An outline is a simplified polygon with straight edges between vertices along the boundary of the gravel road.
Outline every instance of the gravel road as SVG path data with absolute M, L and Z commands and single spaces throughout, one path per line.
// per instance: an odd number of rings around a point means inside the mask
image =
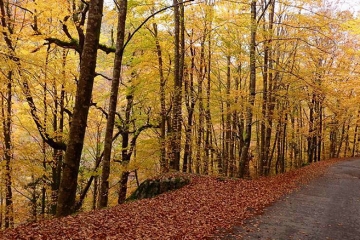
M 299 240 L 360 240 L 360 159 L 341 162 L 330 167 L 327 173 L 323 176 L 302 187 L 298 190 L 288 195 L 281 200 L 266 208 L 263 214 L 248 220 L 245 225 L 235 227 L 229 232 L 219 239 L 247 239 L 276 240 L 286 240 L 290 239 Z

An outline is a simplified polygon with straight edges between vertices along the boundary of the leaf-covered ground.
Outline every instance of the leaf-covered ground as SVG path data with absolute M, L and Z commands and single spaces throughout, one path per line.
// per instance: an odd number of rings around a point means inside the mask
M 107 209 L 89 212 L 63 218 L 39 222 L 21 226 L 7 231 L 0 232 L 0 239 L 202 239 L 210 237 L 220 229 L 228 229 L 235 224 L 239 224 L 245 219 L 262 211 L 265 207 L 299 186 L 324 173 L 328 166 L 340 160 L 329 160 L 319 162 L 303 168 L 273 177 L 254 180 L 232 179 L 224 179 L 213 177 L 193 176 L 190 184 L 178 190 L 166 193 L 151 199 L 145 199 L 128 203 Z

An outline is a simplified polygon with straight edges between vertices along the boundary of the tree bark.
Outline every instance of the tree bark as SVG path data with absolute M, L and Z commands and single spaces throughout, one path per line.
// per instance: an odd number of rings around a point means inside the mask
M 186 106 L 188 114 L 187 119 L 187 124 L 185 128 L 185 141 L 183 161 L 183 172 L 192 172 L 192 158 L 193 148 L 192 143 L 193 123 L 193 119 L 195 104 L 196 102 L 194 94 L 194 82 L 195 60 L 195 49 L 193 43 L 193 30 L 192 32 L 189 49 L 190 49 L 191 60 L 190 61 L 190 69 L 188 70 L 188 74 L 184 84 L 185 94 L 185 98 Z
M 245 167 L 248 165 L 249 157 L 249 151 L 251 140 L 252 121 L 253 117 L 253 108 L 255 101 L 256 79 L 256 34 L 257 30 L 256 9 L 256 0 L 252 0 L 251 5 L 251 30 L 250 53 L 250 74 L 249 93 L 249 97 L 248 99 L 249 103 L 246 109 L 246 124 L 245 131 L 244 144 L 241 151 L 240 161 L 239 176 L 240 178 L 244 177 L 246 171 Z
M 77 182 L 80 162 L 86 129 L 87 120 L 91 99 L 95 73 L 97 54 L 97 49 L 99 41 L 102 17 L 103 5 L 103 0 L 91 0 L 90 2 L 88 19 L 84 46 L 81 58 L 80 69 L 80 75 L 75 102 L 75 105 L 70 130 L 69 137 L 69 141 L 66 149 L 62 179 L 60 183 L 56 217 L 59 217 L 68 215 L 74 212 L 75 199 L 77 187 Z
M 156 23 L 153 23 L 154 37 L 155 39 L 156 49 L 159 67 L 160 89 L 160 104 L 161 110 L 160 117 L 161 115 L 160 130 L 160 143 L 161 147 L 160 152 L 160 172 L 165 173 L 163 172 L 167 172 L 169 168 L 167 163 L 166 152 L 166 122 L 167 118 L 166 101 L 166 93 L 165 89 L 166 85 L 166 80 L 164 76 L 162 51 L 158 37 L 158 28 Z
M 182 106 L 182 88 L 183 76 L 184 54 L 184 11 L 183 7 L 182 0 L 173 0 L 174 10 L 174 20 L 175 24 L 174 39 L 174 48 L 175 52 L 174 57 L 174 90 L 172 119 L 172 123 L 170 137 L 171 137 L 170 162 L 170 169 L 178 171 L 180 170 L 181 139 L 181 133 L 182 111 L 181 104 Z
M 233 167 L 234 162 L 233 164 L 234 159 L 232 159 L 232 126 L 231 111 L 230 107 L 231 107 L 230 99 L 231 77 L 231 56 L 226 57 L 227 61 L 226 82 L 226 106 L 225 127 L 225 137 L 224 168 L 224 175 L 232 175 Z
M 208 51 L 207 49 L 208 54 L 207 59 L 207 73 L 206 96 L 205 117 L 206 121 L 205 142 L 205 149 L 204 170 L 204 174 L 209 174 L 210 168 L 212 172 L 213 171 L 213 167 L 212 150 L 212 132 L 211 111 L 210 107 L 211 89 L 211 60 L 212 60 L 211 56 L 212 54 L 211 49 L 212 49 L 211 45 L 212 43 L 211 39 L 212 35 L 212 31 L 206 31 L 208 40 L 207 42 L 208 46 Z M 208 29 L 212 29 L 213 13 L 214 9 L 212 5 L 208 4 L 207 9 L 208 7 L 207 14 L 207 19 L 210 19 L 209 26 L 205 25 Z
M 117 32 L 116 49 L 113 70 L 113 75 L 111 87 L 111 91 L 109 103 L 109 109 L 105 133 L 104 154 L 102 165 L 102 170 L 101 181 L 99 205 L 100 208 L 107 207 L 108 201 L 108 197 L 109 183 L 108 179 L 110 174 L 110 164 L 112 145 L 113 133 L 115 120 L 115 116 L 118 97 L 119 86 L 120 82 L 123 53 L 123 50 L 125 34 L 125 26 L 127 10 L 127 0 L 118 0 L 117 6 L 119 7 Z
M 126 198 L 127 186 L 127 184 L 129 173 L 128 169 L 127 171 L 127 166 L 131 159 L 132 152 L 131 150 L 135 145 L 136 142 L 133 142 L 133 145 L 130 145 L 130 150 L 129 147 L 129 135 L 131 119 L 131 111 L 133 107 L 133 89 L 131 85 L 130 87 L 129 93 L 126 97 L 127 101 L 127 103 L 125 111 L 125 120 L 123 126 L 124 124 L 122 131 L 122 146 L 121 163 L 124 168 L 121 174 L 120 185 L 118 197 L 118 202 L 119 204 L 124 202 Z M 134 139 L 135 135 L 133 138 Z
M 197 148 L 196 151 L 195 172 L 197 173 L 201 173 L 202 171 L 201 166 L 203 165 L 202 163 L 203 157 L 203 153 L 204 147 L 203 149 L 204 133 L 205 130 L 204 125 L 205 113 L 204 104 L 204 100 L 203 85 L 206 74 L 206 70 L 205 66 L 206 62 L 205 57 L 205 48 L 206 32 L 206 28 L 200 44 L 201 45 L 200 50 L 200 56 L 197 81 L 198 79 L 198 133 L 196 141 Z
M 2 114 L 3 122 L 2 120 L 3 130 L 3 135 L 5 150 L 4 148 L 5 170 L 5 215 L 4 224 L 5 228 L 10 228 L 14 226 L 13 196 L 12 191 L 12 171 L 11 166 L 13 158 L 13 153 L 11 136 L 12 130 L 12 75 L 13 75 L 12 71 L 9 71 L 7 77 L 6 89 L 6 93 L 2 93 Z

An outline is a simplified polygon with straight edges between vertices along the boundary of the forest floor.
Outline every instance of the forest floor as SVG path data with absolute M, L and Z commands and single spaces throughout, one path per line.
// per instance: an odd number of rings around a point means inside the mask
M 268 206 L 294 190 L 304 186 L 314 179 L 324 175 L 328 170 L 333 171 L 332 165 L 341 162 L 339 166 L 351 161 L 344 161 L 340 159 L 334 159 L 315 163 L 308 166 L 273 177 L 261 178 L 255 180 L 233 179 L 205 176 L 193 176 L 190 184 L 178 190 L 165 193 L 154 198 L 135 201 L 107 209 L 81 213 L 68 217 L 43 221 L 22 225 L 12 229 L 0 232 L 0 239 L 210 239 L 214 238 L 235 239 L 241 239 L 242 235 L 252 232 L 248 230 L 241 230 L 233 228 L 247 222 L 255 228 L 257 225 L 248 222 L 250 217 L 259 215 Z

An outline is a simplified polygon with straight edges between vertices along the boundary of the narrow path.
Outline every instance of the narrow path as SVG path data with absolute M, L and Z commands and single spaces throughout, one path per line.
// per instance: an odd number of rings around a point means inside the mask
M 217 239 L 237 239 L 286 240 L 291 239 L 300 240 L 360 240 L 360 159 L 343 162 L 331 166 L 325 175 L 313 181 L 308 185 L 301 188 L 297 191 L 288 195 L 265 210 L 264 214 L 248 220 L 244 226 L 236 226 L 230 232 L 218 237 Z

